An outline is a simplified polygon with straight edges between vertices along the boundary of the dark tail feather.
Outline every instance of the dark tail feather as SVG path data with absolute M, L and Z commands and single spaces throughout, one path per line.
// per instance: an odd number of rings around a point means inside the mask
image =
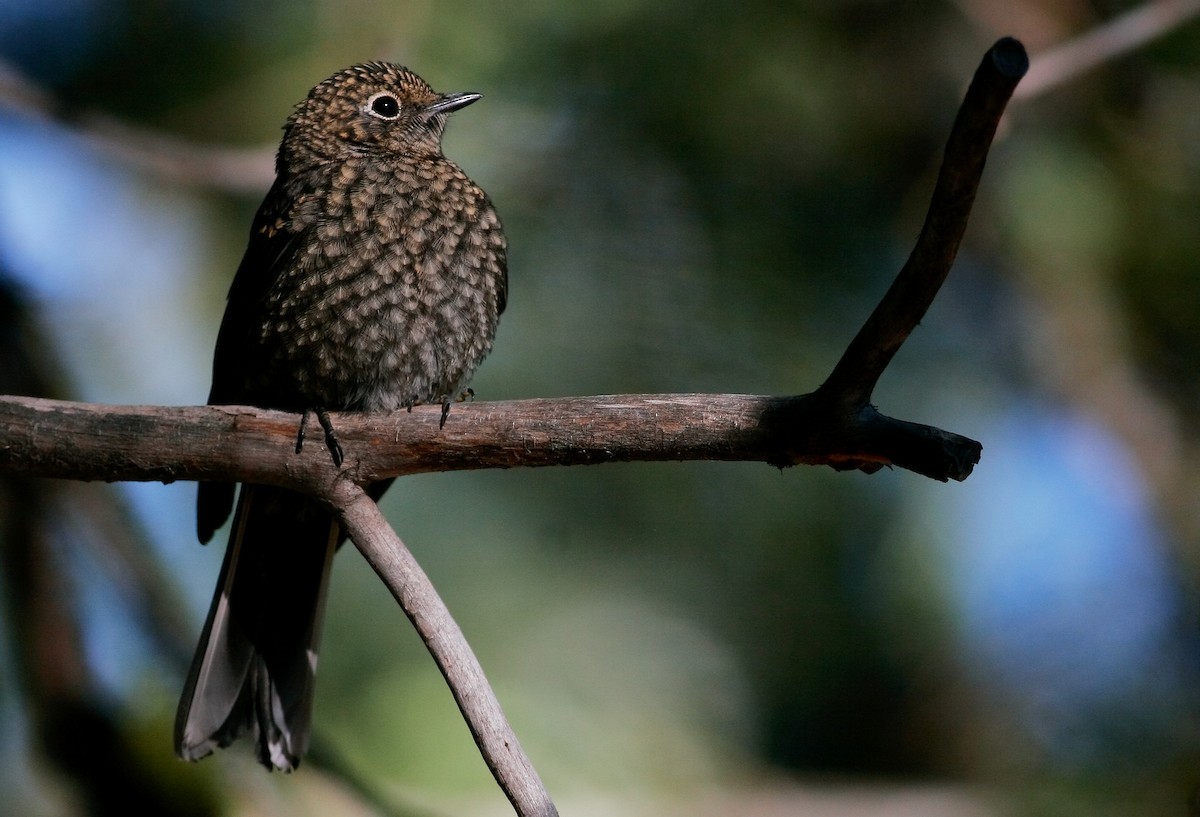
M 330 566 L 339 536 L 336 520 L 316 502 L 293 492 L 262 486 L 243 486 L 216 592 L 180 702 L 175 729 L 176 752 L 182 758 L 195 761 L 228 744 L 246 731 L 254 732 L 260 761 L 267 767 L 290 771 L 296 767 L 308 746 L 319 635 Z
M 200 482 L 198 486 L 197 507 L 197 535 L 200 543 L 208 543 L 216 531 L 226 521 L 233 506 L 235 485 L 231 483 Z

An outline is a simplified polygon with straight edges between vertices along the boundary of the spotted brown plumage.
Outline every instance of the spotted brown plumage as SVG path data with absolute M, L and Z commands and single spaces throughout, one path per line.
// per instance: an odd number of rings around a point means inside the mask
M 438 94 L 408 69 L 383 62 L 348 67 L 315 87 L 288 119 L 276 163 L 277 178 L 255 217 L 246 253 L 234 277 L 216 345 L 209 404 L 243 404 L 294 411 L 389 411 L 422 403 L 451 404 L 490 349 L 507 293 L 506 244 L 501 224 L 486 194 L 441 153 L 447 115 L 479 99 L 479 94 Z M 343 537 L 334 518 L 313 499 L 278 488 L 242 485 L 214 599 L 180 703 L 176 724 L 176 750 L 183 759 L 197 760 L 248 731 L 254 733 L 259 759 L 270 768 L 293 770 L 307 749 L 322 608 L 332 555 Z M 234 484 L 202 483 L 198 495 L 197 524 L 199 539 L 206 543 L 234 510 Z M 376 499 L 388 487 L 385 481 L 368 488 Z

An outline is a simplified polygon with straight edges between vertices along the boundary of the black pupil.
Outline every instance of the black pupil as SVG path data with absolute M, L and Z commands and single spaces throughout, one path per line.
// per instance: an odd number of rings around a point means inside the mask
M 399 105 L 396 99 L 390 96 L 380 96 L 374 100 L 371 107 L 373 111 L 381 116 L 390 118 L 396 116 L 399 112 Z

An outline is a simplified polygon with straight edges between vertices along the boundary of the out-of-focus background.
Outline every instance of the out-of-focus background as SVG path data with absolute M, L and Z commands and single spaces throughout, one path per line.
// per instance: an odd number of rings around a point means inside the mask
M 922 815 L 1184 815 L 1200 781 L 1199 495 L 1195 467 L 1200 411 L 1200 22 L 1180 20 L 1151 41 L 1014 102 L 998 136 L 957 266 L 924 322 L 881 381 L 874 399 L 885 412 L 980 439 L 984 458 L 966 483 L 941 485 L 901 470 L 865 474 L 747 464 L 644 464 L 424 476 L 399 481 L 383 505 L 471 638 L 522 740 L 565 814 Z M 383 58 L 409 65 L 438 89 L 482 91 L 485 100 L 452 118 L 445 149 L 492 195 L 510 235 L 511 298 L 493 352 L 473 384 L 479 400 L 644 391 L 802 393 L 816 388 L 902 263 L 921 222 L 944 140 L 969 76 L 996 37 L 1015 34 L 1037 55 L 1139 9 L 1185 11 L 1196 3 L 962 0 L 938 3 L 619 0 L 611 3 L 307 2 L 0 0 L 0 265 L 3 269 L 0 390 L 112 403 L 203 403 L 216 328 L 285 117 L 313 84 L 352 62 Z M 101 486 L 6 479 L 0 483 L 0 551 L 5 555 L 0 650 L 0 813 L 45 816 L 117 813 L 135 803 L 161 814 L 509 814 L 429 658 L 384 588 L 352 549 L 337 558 L 319 675 L 313 754 L 295 776 L 266 775 L 242 746 L 189 766 L 171 752 L 173 710 L 224 548 L 195 544 L 192 483 Z

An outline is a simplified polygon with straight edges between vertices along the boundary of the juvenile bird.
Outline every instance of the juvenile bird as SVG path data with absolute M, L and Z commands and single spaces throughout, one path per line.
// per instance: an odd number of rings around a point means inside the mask
M 216 344 L 209 405 L 244 404 L 318 415 L 337 463 L 341 456 L 325 410 L 383 412 L 424 403 L 442 404 L 444 416 L 490 348 L 507 296 L 506 240 L 489 197 L 441 152 L 447 115 L 481 98 L 477 93 L 439 94 L 405 67 L 377 62 L 352 66 L 315 86 L 287 120 L 276 162 L 277 177 L 253 221 L 248 247 L 232 283 Z M 289 771 L 295 768 L 308 747 L 321 616 L 332 557 L 344 537 L 335 519 L 316 501 L 277 487 L 242 485 L 214 598 L 180 702 L 175 727 L 176 752 L 194 761 L 250 731 L 264 766 Z M 197 503 L 198 537 L 206 543 L 233 510 L 235 485 L 202 482 Z M 368 488 L 377 499 L 389 480 Z

